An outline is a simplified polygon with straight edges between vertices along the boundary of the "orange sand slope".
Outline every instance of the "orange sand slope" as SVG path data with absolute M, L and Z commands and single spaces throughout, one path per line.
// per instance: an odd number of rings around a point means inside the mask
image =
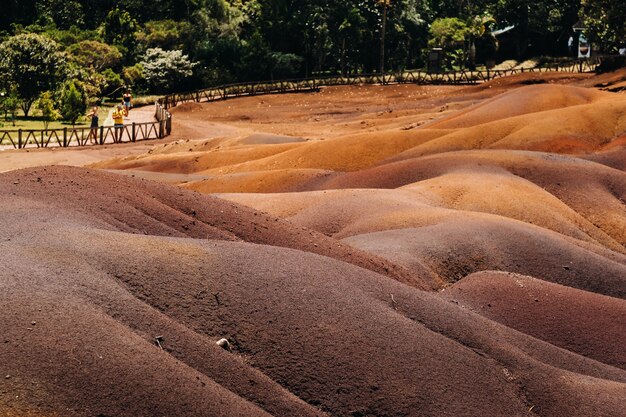
M 386 258 L 424 277 L 429 277 L 429 285 L 436 288 L 459 279 L 472 272 L 493 269 L 516 272 L 575 287 L 620 297 L 624 296 L 626 228 L 626 173 L 598 164 L 576 158 L 516 151 L 471 151 L 448 153 L 393 163 L 332 178 L 319 186 L 329 190 L 283 194 L 225 194 L 221 197 L 250 206 L 343 240 L 352 245 Z
M 398 126 L 380 120 L 369 127 L 369 113 L 361 114 L 365 127 L 361 133 L 342 135 L 330 135 L 321 140 L 317 139 L 303 142 L 298 137 L 292 142 L 280 144 L 257 141 L 252 145 L 245 139 L 238 141 L 220 142 L 210 149 L 200 145 L 178 146 L 179 153 L 154 154 L 128 160 L 113 160 L 97 166 L 107 168 L 128 168 L 159 171 L 178 170 L 176 159 L 183 161 L 186 172 L 203 173 L 209 176 L 240 174 L 250 177 L 250 182 L 255 182 L 259 172 L 292 169 L 332 170 L 339 172 L 353 171 L 377 165 L 385 161 L 398 160 L 451 151 L 475 149 L 511 149 L 580 154 L 611 149 L 626 144 L 626 96 L 566 85 L 552 85 L 548 84 L 521 87 L 468 107 L 469 103 L 459 93 L 455 98 L 447 97 L 451 103 L 465 103 L 462 110 L 444 110 L 439 120 L 415 128 L 410 125 Z M 423 101 L 414 102 L 413 120 L 417 122 L 431 120 L 430 116 L 424 119 Z M 262 112 L 257 119 L 251 119 L 245 126 L 261 129 L 268 127 Z M 214 104 L 196 105 L 205 111 L 188 113 L 200 119 L 211 112 Z M 278 122 L 278 127 L 272 125 L 270 130 L 291 130 L 291 124 Z M 190 186 L 207 192 L 212 191 L 200 182 Z M 379 116 L 385 119 L 396 117 L 395 111 Z M 239 177 L 231 175 L 232 180 L 239 183 Z M 405 116 L 400 114 L 399 119 L 405 121 Z M 318 124 L 310 123 L 312 130 Z M 315 131 L 308 132 L 315 137 Z
M 623 153 L 626 137 L 626 98 L 622 95 L 564 84 L 542 84 L 519 87 L 523 77 L 513 77 L 470 88 L 437 91 L 438 97 L 425 98 L 431 90 L 408 86 L 328 89 L 317 95 L 241 99 L 238 103 L 189 104 L 179 110 L 186 121 L 199 120 L 229 122 L 244 130 L 269 131 L 252 140 L 250 131 L 219 139 L 178 141 L 141 157 L 107 161 L 97 166 L 157 171 L 188 173 L 187 181 L 180 177 L 182 187 L 208 193 L 224 193 L 222 197 L 294 222 L 386 258 L 419 276 L 427 288 L 440 288 L 472 272 L 488 269 L 508 270 L 611 295 L 623 296 L 621 286 L 626 242 L 626 175 L 623 170 Z M 315 120 L 324 116 L 340 133 L 330 134 Z M 608 268 L 606 289 L 591 278 Z M 576 269 L 565 269 L 570 258 L 589 260 Z M 352 101 L 357 93 L 376 102 L 370 106 Z M 359 133 L 345 134 L 346 126 L 362 125 Z M 447 244 L 460 248 L 453 257 L 444 250 Z M 299 136 L 285 137 L 294 131 L 294 121 L 300 121 Z M 444 233 L 448 238 L 429 241 L 431 233 Z M 386 94 L 386 100 L 374 101 L 372 94 Z M 531 243 L 544 240 L 548 249 Z M 328 133 L 320 139 L 318 130 Z
M 0 271 L 0 333 L 0 363 L 4 365 L 0 393 L 0 409 L 19 415 L 145 415 L 300 416 L 415 415 L 415 409 L 425 415 L 549 415 L 554 416 L 619 415 L 626 400 L 626 374 L 616 344 L 581 348 L 548 333 L 557 323 L 543 322 L 541 331 L 530 331 L 522 316 L 507 322 L 495 311 L 492 317 L 477 310 L 471 301 L 482 302 L 479 296 L 453 300 L 400 283 L 404 269 L 352 248 L 338 240 L 224 200 L 142 180 L 78 168 L 51 167 L 0 174 L 1 209 L 0 246 L 5 267 Z M 591 301 L 585 308 L 591 322 L 602 323 L 594 314 L 620 319 L 624 312 L 624 301 L 570 289 L 557 299 L 566 305 L 571 294 L 583 294 Z M 612 271 L 623 266 L 620 256 L 604 248 L 605 256 L 614 258 L 601 276 L 608 278 L 585 289 L 617 295 L 625 275 Z M 581 264 L 603 255 L 593 242 L 585 252 L 578 243 L 568 246 Z M 232 354 L 214 344 L 224 336 L 232 343 Z M 539 283 L 541 289 L 558 294 L 560 286 Z M 570 323 L 571 317 L 564 314 L 556 318 Z M 559 246 L 546 241 L 540 247 Z M 571 326 L 574 333 L 587 328 Z M 553 239 L 554 232 L 540 232 Z

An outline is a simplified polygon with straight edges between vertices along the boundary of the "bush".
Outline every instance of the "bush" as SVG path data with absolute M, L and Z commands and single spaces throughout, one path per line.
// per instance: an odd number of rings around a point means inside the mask
M 55 102 L 52 94 L 49 90 L 41 94 L 36 104 L 42 115 L 44 125 L 44 129 L 48 129 L 49 123 L 53 121 L 57 120 L 62 116 L 56 108 Z
M 166 51 L 160 48 L 152 48 L 147 50 L 145 55 L 141 63 L 144 77 L 151 91 L 158 93 L 168 93 L 174 90 L 184 89 L 186 80 L 190 78 L 193 74 L 193 69 L 197 64 L 189 60 L 188 56 L 183 54 L 181 50 Z
M 72 80 L 70 80 L 64 84 L 61 94 L 61 114 L 64 120 L 68 121 L 73 125 L 75 125 L 77 120 L 85 113 L 87 106 L 87 99 L 84 90 L 80 84 Z

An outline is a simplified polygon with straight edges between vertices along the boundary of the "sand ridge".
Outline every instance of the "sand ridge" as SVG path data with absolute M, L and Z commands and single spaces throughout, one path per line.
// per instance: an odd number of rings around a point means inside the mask
M 550 283 L 530 277 L 502 272 L 480 272 L 466 277 L 444 292 L 445 297 L 469 307 L 480 314 L 500 322 L 553 344 L 623 369 L 626 368 L 626 354 L 622 347 L 626 341 L 620 325 L 626 320 L 626 305 L 625 301 Z
M 170 238 L 149 222 L 134 220 L 135 230 L 125 230 L 124 222 L 103 222 L 99 212 L 108 212 L 69 198 L 78 190 L 63 186 L 56 189 L 56 205 L 48 205 L 50 183 L 70 184 L 82 169 L 49 168 L 0 175 L 0 188 L 7 197 L 2 204 L 12 216 L 4 218 L 0 244 L 9 264 L 1 273 L 3 313 L 0 358 L 8 364 L 6 384 L 24 400 L 15 406 L 52 413 L 119 415 L 170 415 L 175 411 L 187 415 L 299 415 L 410 414 L 417 406 L 430 416 L 441 412 L 458 415 L 525 415 L 530 407 L 552 415 L 583 415 L 594 409 L 609 416 L 624 400 L 625 371 L 533 338 L 443 299 L 436 293 L 426 292 L 343 261 L 300 250 L 237 239 L 194 237 L 182 233 Z M 111 195 L 121 204 L 135 198 L 138 180 L 99 172 L 90 172 L 93 181 L 114 186 Z M 180 206 L 197 194 L 182 192 L 178 188 L 141 181 L 146 193 L 163 201 L 176 200 Z M 235 352 L 228 353 L 214 344 L 221 336 L 230 338 Z M 286 230 L 271 221 L 266 227 L 279 240 Z M 14 401 L 0 393 L 1 402 L 12 409 Z M 39 216 L 51 207 L 55 207 L 53 219 Z M 600 392 L 611 393 L 609 399 L 595 400 Z M 142 215 L 153 219 L 154 213 L 148 207 Z M 154 342 L 161 335 L 163 351 Z M 203 208 L 197 210 L 198 219 L 204 218 Z

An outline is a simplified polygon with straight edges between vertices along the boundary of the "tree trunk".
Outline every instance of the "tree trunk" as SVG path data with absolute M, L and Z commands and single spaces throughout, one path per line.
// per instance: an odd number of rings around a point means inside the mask
M 381 74 L 384 74 L 385 68 L 385 37 L 386 31 L 387 9 L 387 0 L 383 0 L 383 15 L 381 31 L 380 51 L 380 55 L 379 70 Z
M 345 75 L 345 65 L 346 45 L 346 38 L 344 37 L 342 38 L 341 55 L 341 74 L 344 75 Z
M 20 107 L 23 111 L 25 117 L 28 117 L 29 112 L 33 103 L 33 100 L 25 100 Z
M 469 66 L 468 64 L 469 69 L 473 71 L 474 70 L 476 69 L 476 53 L 475 38 L 472 36 L 470 40 L 469 53 Z

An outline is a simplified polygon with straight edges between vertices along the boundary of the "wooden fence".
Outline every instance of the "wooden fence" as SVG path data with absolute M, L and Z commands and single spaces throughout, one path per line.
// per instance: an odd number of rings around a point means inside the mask
M 0 130 L 0 144 L 11 145 L 16 149 L 56 147 L 79 147 L 91 145 L 98 145 L 124 143 L 163 138 L 171 134 L 171 114 L 158 101 L 155 105 L 155 121 L 151 122 L 127 124 L 122 127 L 108 126 L 103 126 L 93 129 L 86 127 L 55 129 L 32 130 L 28 129 L 6 130 Z
M 500 70 L 471 71 L 467 70 L 439 73 L 431 73 L 420 70 L 413 70 L 396 73 L 377 74 L 339 75 L 300 79 L 243 83 L 222 85 L 193 91 L 165 96 L 159 100 L 165 109 L 169 109 L 183 103 L 190 102 L 208 102 L 236 97 L 266 94 L 308 91 L 314 91 L 323 86 L 357 85 L 364 84 L 379 84 L 384 85 L 398 83 L 429 85 L 445 84 L 450 85 L 475 84 L 492 80 L 496 78 L 524 73 L 555 72 L 581 73 L 594 71 L 601 62 L 601 57 L 575 61 L 565 64 L 557 64 L 533 68 L 516 68 Z
M 230 84 L 165 96 L 155 102 L 155 122 L 133 123 L 122 127 L 104 126 L 92 130 L 88 127 L 38 130 L 0 130 L 0 145 L 12 145 L 15 149 L 32 148 L 86 146 L 92 144 L 108 144 L 132 142 L 153 139 L 159 139 L 170 135 L 172 127 L 169 109 L 185 102 L 208 102 L 235 97 L 318 90 L 321 86 L 339 86 L 346 85 L 407 83 L 426 85 L 446 84 L 451 85 L 474 84 L 488 81 L 496 78 L 523 73 L 554 72 L 580 73 L 594 71 L 601 63 L 602 57 L 576 61 L 566 64 L 557 64 L 534 68 L 516 68 L 501 70 L 472 71 L 466 70 L 451 72 L 437 73 L 415 70 L 384 74 L 366 74 L 340 75 L 301 79 Z

